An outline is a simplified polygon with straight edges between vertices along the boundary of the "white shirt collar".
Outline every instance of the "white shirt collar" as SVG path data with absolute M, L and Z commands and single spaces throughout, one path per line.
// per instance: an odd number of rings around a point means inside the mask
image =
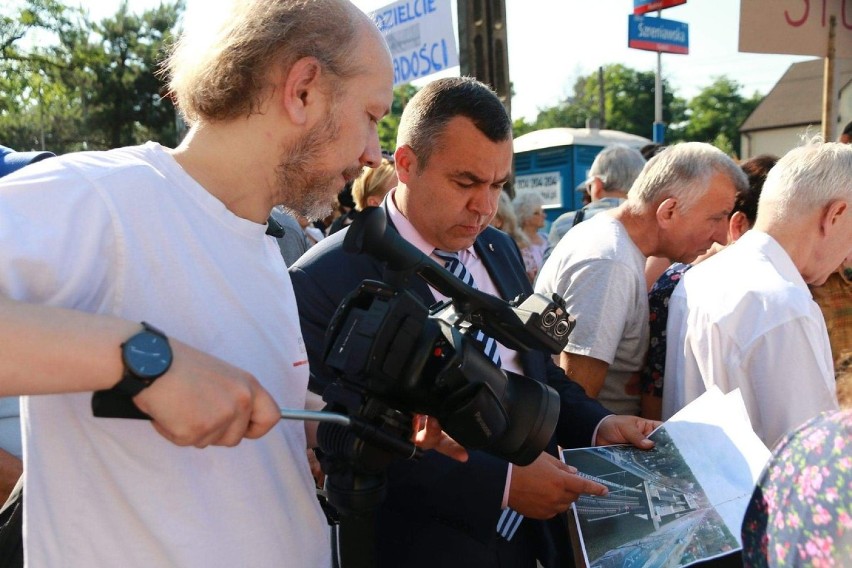
M 789 282 L 797 287 L 810 292 L 798 269 L 793 262 L 786 250 L 769 234 L 755 229 L 751 229 L 744 234 L 732 247 L 742 242 L 742 246 L 748 246 L 756 248 L 763 252 L 782 277 Z

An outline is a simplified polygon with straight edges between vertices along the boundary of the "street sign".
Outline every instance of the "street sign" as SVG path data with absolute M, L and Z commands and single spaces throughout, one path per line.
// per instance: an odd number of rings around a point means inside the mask
M 687 0 L 634 0 L 634 15 L 641 15 L 646 13 L 660 10 L 680 5 L 685 4 Z
M 659 18 L 630 15 L 628 27 L 628 47 L 645 50 L 677 54 L 689 54 L 688 24 L 681 22 Z

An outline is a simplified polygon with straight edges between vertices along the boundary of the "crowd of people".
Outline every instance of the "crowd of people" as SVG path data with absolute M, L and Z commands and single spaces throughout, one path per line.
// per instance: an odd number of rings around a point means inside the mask
M 601 150 L 582 185 L 589 204 L 547 223 L 543 199 L 533 191 L 510 197 L 513 123 L 495 92 L 474 78 L 444 78 L 427 83 L 404 107 L 395 150 L 380 149 L 376 125 L 392 106 L 393 65 L 385 41 L 366 15 L 346 0 L 258 0 L 234 3 L 212 30 L 200 21 L 185 31 L 166 62 L 170 91 L 191 129 L 175 149 L 156 144 L 62 156 L 0 151 L 0 397 L 0 468 L 1 564 L 36 566 L 331 566 L 338 563 L 332 519 L 316 496 L 316 422 L 281 420 L 281 408 L 321 410 L 323 392 L 337 377 L 324 359 L 326 331 L 341 301 L 365 279 L 383 280 L 383 262 L 343 250 L 347 228 L 359 211 L 374 206 L 405 241 L 481 291 L 506 301 L 535 292 L 560 295 L 577 323 L 562 353 L 514 350 L 481 333 L 475 336 L 494 366 L 539 382 L 557 394 L 559 414 L 552 440 L 532 464 L 521 466 L 488 452 L 459 447 L 431 417 L 417 417 L 410 428 L 423 456 L 389 464 L 369 543 L 378 566 L 572 566 L 566 511 L 582 494 L 605 495 L 608 489 L 560 461 L 557 449 L 616 444 L 652 449 L 648 434 L 710 387 L 740 390 L 756 434 L 774 453 L 754 492 L 743 526 L 744 565 L 841 565 L 852 558 L 852 445 L 852 350 L 849 312 L 852 262 L 852 144 L 812 140 L 780 157 L 762 156 L 740 163 L 707 143 L 691 142 L 637 149 L 617 144 Z M 123 399 L 146 421 L 94 416 L 100 396 Z M 410 279 L 406 290 L 427 305 L 447 298 L 425 281 Z M 7 544 L 13 518 L 22 525 L 16 549 Z
M 657 153 L 643 167 L 623 202 L 606 215 L 567 231 L 554 248 L 535 285 L 537 292 L 560 292 L 578 323 L 560 359 L 564 370 L 611 409 L 628 400 L 633 406 L 624 410 L 654 419 L 667 419 L 715 385 L 725 393 L 739 388 L 756 435 L 775 453 L 755 491 L 743 525 L 744 563 L 749 566 L 817 565 L 840 566 L 852 559 L 852 525 L 848 522 L 852 491 L 848 483 L 850 458 L 848 409 L 849 391 L 849 311 L 852 301 L 848 267 L 852 261 L 852 220 L 847 216 L 852 187 L 852 145 L 813 140 L 779 158 L 762 155 L 738 165 L 721 153 L 703 144 L 681 143 Z M 814 498 L 814 492 L 828 491 L 826 499 Z

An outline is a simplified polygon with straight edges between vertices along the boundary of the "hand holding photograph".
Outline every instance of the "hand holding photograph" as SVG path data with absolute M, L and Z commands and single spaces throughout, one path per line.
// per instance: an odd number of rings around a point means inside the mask
M 607 497 L 581 496 L 572 508 L 586 564 L 590 567 L 639 566 L 646 568 L 680 567 L 729 554 L 741 548 L 740 529 L 744 513 L 755 484 L 771 453 L 753 432 L 738 389 L 726 395 L 715 389 L 707 392 L 657 429 L 650 437 L 657 445 L 647 452 L 628 445 L 563 450 L 563 460 L 584 475 L 610 488 Z

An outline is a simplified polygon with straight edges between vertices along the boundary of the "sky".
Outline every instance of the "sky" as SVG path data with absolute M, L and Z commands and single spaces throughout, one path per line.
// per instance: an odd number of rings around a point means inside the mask
M 576 78 L 596 72 L 599 66 L 617 63 L 642 71 L 657 71 L 657 53 L 627 47 L 627 22 L 633 8 L 633 0 L 506 0 L 506 10 L 510 76 L 515 92 L 512 102 L 512 117 L 533 121 L 538 110 L 555 105 L 571 93 Z M 738 52 L 739 16 L 739 0 L 688 0 L 686 4 L 661 11 L 663 18 L 689 23 L 689 55 L 662 54 L 662 75 L 680 98 L 690 99 L 723 74 L 743 86 L 742 95 L 749 96 L 756 92 L 766 95 L 792 63 L 805 60 L 811 57 L 770 54 L 742 53 Z M 85 0 L 84 4 L 92 16 L 98 18 L 113 15 L 121 0 Z M 188 18 L 212 13 L 218 0 L 187 0 Z M 368 12 L 389 4 L 392 0 L 353 0 L 356 5 Z M 131 11 L 139 12 L 159 4 L 161 0 L 128 0 Z M 456 0 L 435 0 L 439 2 L 451 1 L 455 8 Z M 458 75 L 457 67 L 447 73 Z

